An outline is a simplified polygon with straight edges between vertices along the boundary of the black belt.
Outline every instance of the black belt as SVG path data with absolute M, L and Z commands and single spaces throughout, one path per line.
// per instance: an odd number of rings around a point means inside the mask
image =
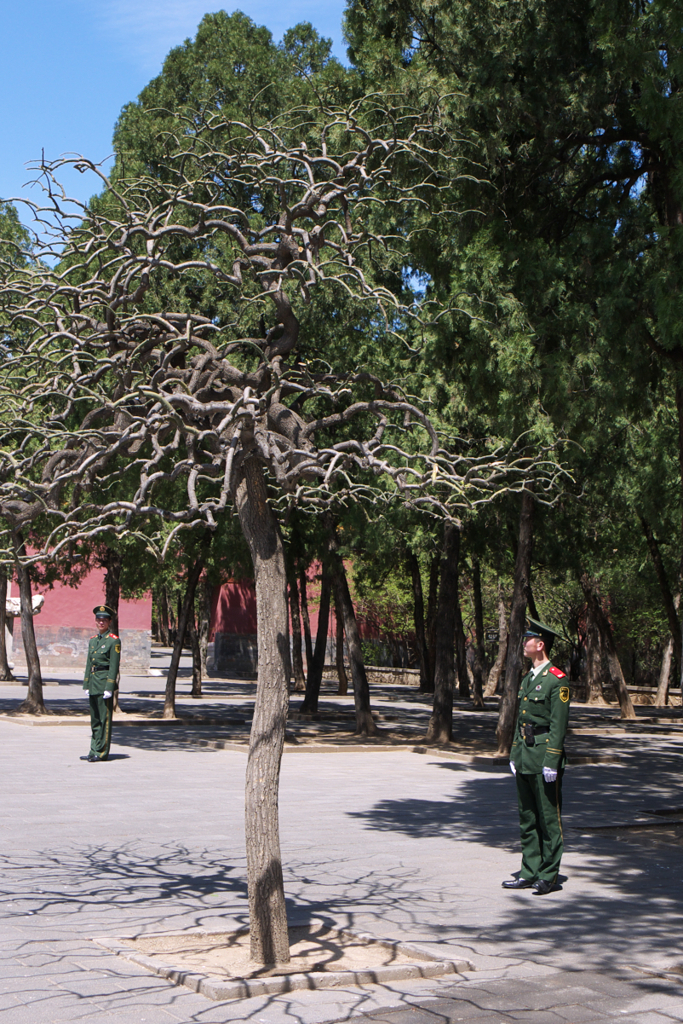
M 549 727 L 536 727 L 529 723 L 519 725 L 520 733 L 527 746 L 533 746 L 537 735 L 547 734 L 549 731 Z

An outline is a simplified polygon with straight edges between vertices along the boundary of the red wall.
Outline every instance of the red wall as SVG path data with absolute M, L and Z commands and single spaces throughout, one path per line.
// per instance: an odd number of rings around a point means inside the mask
M 231 581 L 215 589 L 213 594 L 211 628 L 210 637 L 213 641 L 216 632 L 228 634 L 256 634 L 257 630 L 256 601 L 254 583 L 250 581 Z M 318 608 L 321 588 L 319 563 L 314 563 L 308 570 L 307 598 L 312 638 L 316 637 L 319 614 Z M 328 630 L 328 637 L 336 637 L 336 621 L 333 602 L 331 602 Z M 368 629 L 365 623 L 359 618 L 359 627 L 362 636 L 373 636 L 376 631 Z
M 92 627 L 94 632 L 94 622 L 93 607 L 104 602 L 105 584 L 104 585 L 105 569 L 93 568 L 79 586 L 74 588 L 57 583 L 51 588 L 36 588 L 36 592 L 43 593 L 45 600 L 43 607 L 35 618 L 36 625 L 55 626 Z M 119 600 L 119 628 L 149 630 L 151 626 L 152 600 L 150 596 L 137 600 Z M 17 597 L 19 593 L 16 582 L 8 588 L 11 596 Z
M 256 613 L 256 601 L 254 584 L 249 581 L 233 582 L 215 588 L 213 594 L 210 639 L 213 640 L 216 632 L 231 634 L 256 634 L 257 630 Z

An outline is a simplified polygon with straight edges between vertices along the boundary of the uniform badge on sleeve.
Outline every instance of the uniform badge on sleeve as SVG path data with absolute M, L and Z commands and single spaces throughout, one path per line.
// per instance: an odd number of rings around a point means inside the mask
M 115 651 L 116 653 L 120 653 L 121 649 L 121 645 L 120 644 L 116 644 L 118 645 L 115 645 Z
M 569 687 L 564 686 L 560 687 L 559 694 L 560 700 L 565 703 L 569 701 L 570 693 Z

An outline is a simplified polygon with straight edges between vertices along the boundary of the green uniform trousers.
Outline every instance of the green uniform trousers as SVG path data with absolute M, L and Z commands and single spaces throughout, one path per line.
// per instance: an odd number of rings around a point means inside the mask
M 557 879 L 563 848 L 563 837 L 561 817 L 563 769 L 559 769 L 556 781 L 549 783 L 545 781 L 542 774 L 532 774 L 516 773 L 522 853 L 521 877 L 531 880 L 543 879 L 554 884 Z
M 90 694 L 89 699 L 92 737 L 90 751 L 90 756 L 103 760 L 107 759 L 110 748 L 113 710 L 113 697 L 105 699 L 102 695 Z

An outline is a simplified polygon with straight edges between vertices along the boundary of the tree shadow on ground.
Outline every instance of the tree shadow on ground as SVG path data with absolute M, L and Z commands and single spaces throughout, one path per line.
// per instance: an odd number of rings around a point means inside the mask
M 657 809 L 683 807 L 683 761 L 661 749 L 651 755 L 633 754 L 625 767 L 583 766 L 565 773 L 565 854 L 581 854 L 570 869 L 564 860 L 563 869 L 569 876 L 563 890 L 549 897 L 536 897 L 530 890 L 500 895 L 501 879 L 481 878 L 474 884 L 480 895 L 493 889 L 505 902 L 492 934 L 491 921 L 480 924 L 435 925 L 433 932 L 459 942 L 476 950 L 486 943 L 511 950 L 538 950 L 543 958 L 588 954 L 613 967 L 646 959 L 671 959 L 683 942 L 683 887 L 679 884 L 683 869 L 683 825 L 647 814 Z M 519 852 L 515 786 L 512 776 L 468 771 L 461 766 L 441 763 L 437 766 L 458 776 L 451 799 L 384 799 L 365 811 L 350 812 L 350 816 L 364 821 L 368 829 L 400 834 L 421 840 L 438 837 Z

